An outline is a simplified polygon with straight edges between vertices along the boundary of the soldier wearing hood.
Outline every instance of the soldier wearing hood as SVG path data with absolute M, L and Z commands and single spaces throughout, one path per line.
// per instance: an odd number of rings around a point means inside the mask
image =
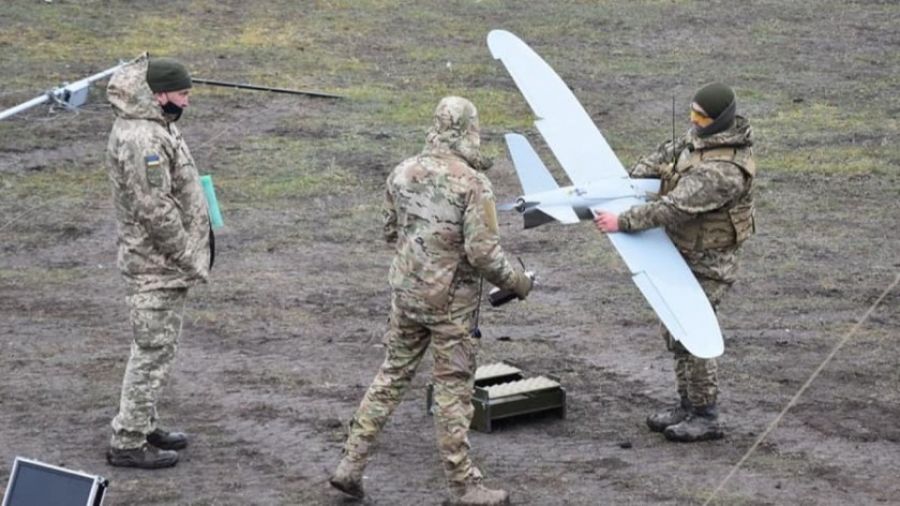
M 461 97 L 444 97 L 437 106 L 423 152 L 399 164 L 388 176 L 383 211 L 384 236 L 397 250 L 388 275 L 393 294 L 389 328 L 385 336 L 386 358 L 352 420 L 342 459 L 330 481 L 333 486 L 354 497 L 363 498 L 362 475 L 374 441 L 405 392 L 430 344 L 434 362 L 434 421 L 440 455 L 451 492 L 451 504 L 507 504 L 507 491 L 484 488 L 481 473 L 469 458 L 468 428 L 471 422 L 477 342 L 471 331 L 480 293 L 481 276 L 500 288 L 512 290 L 523 300 L 532 288 L 532 279 L 511 265 L 500 246 L 492 185 L 484 173 L 492 164 L 481 152 L 478 117 L 474 105 Z
M 211 264 L 211 234 L 207 206 L 194 162 L 175 123 L 188 103 L 188 97 L 192 83 L 187 70 L 177 61 L 161 58 L 152 60 L 145 54 L 126 65 L 113 76 L 107 88 L 107 95 L 116 115 L 107 146 L 106 163 L 112 187 L 118 225 L 118 266 L 127 286 L 126 302 L 129 308 L 133 335 L 130 357 L 125 371 L 119 409 L 111 424 L 113 429 L 107 460 L 113 466 L 156 468 L 175 466 L 179 457 L 176 451 L 187 446 L 185 434 L 165 431 L 157 425 L 156 403 L 175 356 L 188 288 L 206 280 Z
M 634 232 L 662 226 L 683 256 L 715 309 L 736 279 L 738 253 L 742 244 L 755 230 L 753 196 L 755 168 L 752 152 L 752 130 L 747 120 L 736 114 L 736 102 L 733 90 L 720 82 L 703 86 L 695 95 L 690 110 L 692 127 L 681 140 L 662 144 L 655 153 L 643 158 L 629 170 L 632 177 L 661 178 L 660 198 L 646 204 L 634 207 L 618 216 L 614 213 L 600 212 L 594 220 L 602 232 Z M 718 386 L 716 360 L 695 358 L 664 329 L 664 337 L 674 354 L 677 389 L 680 399 L 673 407 L 648 417 L 647 423 L 651 430 L 662 433 L 668 440 L 688 442 L 722 438 L 723 433 L 718 420 L 717 400 Z

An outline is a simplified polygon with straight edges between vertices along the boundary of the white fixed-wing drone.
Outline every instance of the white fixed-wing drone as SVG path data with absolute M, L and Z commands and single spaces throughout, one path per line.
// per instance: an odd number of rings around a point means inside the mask
M 660 182 L 655 179 L 631 179 L 619 160 L 569 88 L 545 61 L 515 35 L 502 30 L 492 30 L 486 40 L 492 55 L 502 62 L 537 117 L 535 125 L 573 184 L 566 187 L 559 186 L 524 136 L 516 134 L 506 134 L 507 145 L 524 193 L 511 207 L 523 214 L 526 229 L 555 220 L 567 224 L 591 218 L 600 210 L 618 213 L 645 202 L 647 192 L 658 192 Z M 656 228 L 636 233 L 613 233 L 607 235 L 627 265 L 637 286 L 668 330 L 692 354 L 701 358 L 715 358 L 724 352 L 723 340 L 716 316 L 702 289 L 680 254 L 663 230 Z

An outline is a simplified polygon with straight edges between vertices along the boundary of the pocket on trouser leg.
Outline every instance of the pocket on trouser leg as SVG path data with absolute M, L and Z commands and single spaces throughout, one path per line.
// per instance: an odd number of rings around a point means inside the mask
M 131 318 L 134 340 L 137 345 L 144 348 L 156 348 L 173 345 L 177 342 L 182 323 L 181 314 L 172 310 L 150 309 L 132 309 Z
M 187 290 L 161 290 L 131 294 L 125 298 L 130 310 L 130 318 L 132 325 L 134 340 L 137 345 L 144 348 L 156 348 L 176 345 L 182 327 L 184 306 Z

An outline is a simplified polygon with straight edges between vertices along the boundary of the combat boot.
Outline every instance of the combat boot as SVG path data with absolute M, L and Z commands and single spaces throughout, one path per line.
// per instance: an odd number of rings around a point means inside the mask
M 149 444 L 157 448 L 164 450 L 180 450 L 186 448 L 188 445 L 188 439 L 185 433 L 177 432 L 169 432 L 158 428 L 146 436 L 146 439 Z
M 688 398 L 682 397 L 679 403 L 665 410 L 648 416 L 646 422 L 651 431 L 656 432 L 662 432 L 667 428 L 683 421 L 691 413 L 691 406 Z
M 145 469 L 156 469 L 172 467 L 177 464 L 179 456 L 175 451 L 162 450 L 146 444 L 141 447 L 132 449 L 121 449 L 109 448 L 107 452 L 107 460 L 110 465 L 118 467 L 129 467 Z
M 344 456 L 329 481 L 331 486 L 352 497 L 361 500 L 364 496 L 364 492 L 362 484 L 363 474 L 366 463 L 364 459 L 358 460 L 352 460 Z
M 481 478 L 470 478 L 461 484 L 450 486 L 452 498 L 444 503 L 445 505 L 456 506 L 497 506 L 509 504 L 509 495 L 507 491 L 500 489 L 489 489 L 483 485 Z
M 671 441 L 684 442 L 693 442 L 719 439 L 723 437 L 723 431 L 718 421 L 718 413 L 714 404 L 708 406 L 694 407 L 686 418 L 681 422 L 665 429 L 663 433 L 666 438 Z

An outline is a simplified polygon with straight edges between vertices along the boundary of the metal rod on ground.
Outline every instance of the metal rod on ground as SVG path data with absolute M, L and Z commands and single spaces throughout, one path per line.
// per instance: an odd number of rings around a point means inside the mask
M 339 95 L 316 91 L 294 90 L 290 89 L 262 86 L 256 85 L 235 83 L 213 80 L 192 78 L 192 82 L 202 84 L 224 87 L 230 87 L 239 89 L 243 89 L 300 95 L 305 95 L 315 97 L 324 98 L 341 99 L 345 97 Z

